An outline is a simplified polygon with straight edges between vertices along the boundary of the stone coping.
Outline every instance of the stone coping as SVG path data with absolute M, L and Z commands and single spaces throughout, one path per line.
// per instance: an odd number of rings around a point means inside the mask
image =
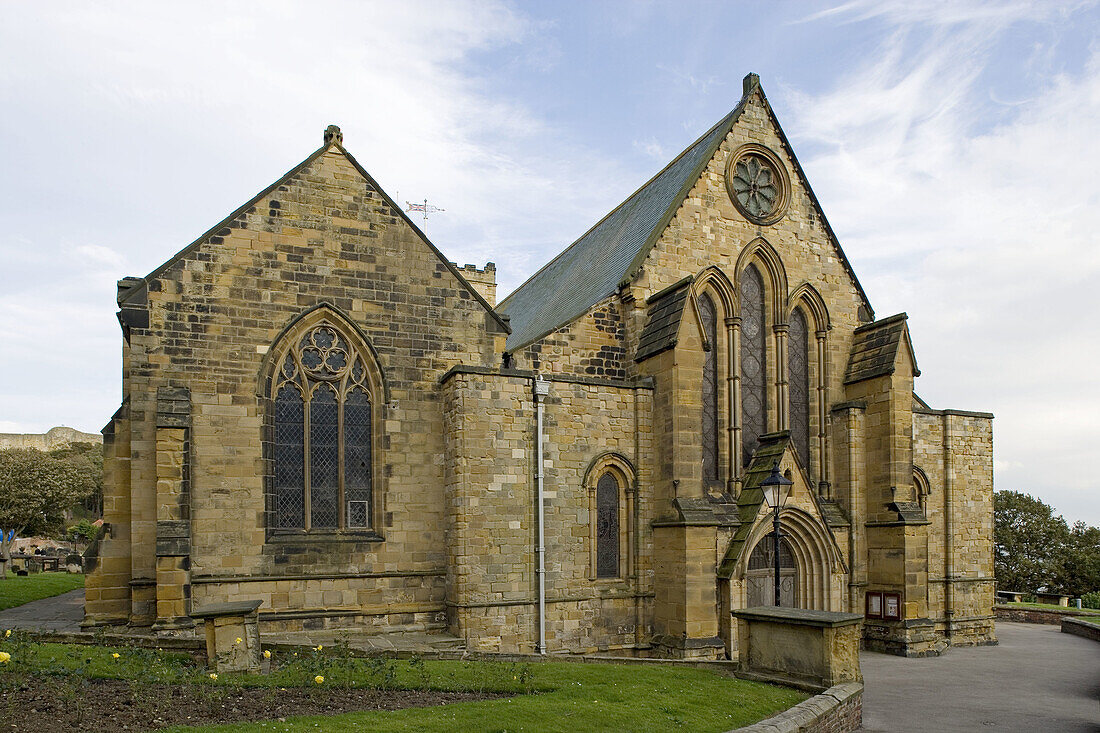
M 193 610 L 189 615 L 195 619 L 235 616 L 245 616 L 256 612 L 259 607 L 263 603 L 262 599 L 236 602 L 213 604 L 200 609 Z
M 1060 631 L 1100 642 L 1100 617 L 1093 617 L 1096 621 L 1088 621 L 1080 617 L 1065 616 L 1061 620 Z
M 823 611 L 807 609 L 781 608 L 769 606 L 736 610 L 731 613 L 734 617 L 751 621 L 760 621 L 798 625 L 822 627 L 836 627 L 856 624 L 863 621 L 863 616 L 859 614 Z
M 803 733 L 811 731 L 834 731 L 838 733 L 859 730 L 861 715 L 854 721 L 855 727 L 842 726 L 836 727 L 835 722 L 831 724 L 829 720 L 843 705 L 862 704 L 863 683 L 850 682 L 837 685 L 773 717 L 752 725 L 739 728 L 729 733 Z

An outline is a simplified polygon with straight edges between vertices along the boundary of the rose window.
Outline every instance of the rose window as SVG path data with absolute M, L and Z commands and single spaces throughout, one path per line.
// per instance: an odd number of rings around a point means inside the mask
M 748 143 L 732 155 L 726 169 L 726 186 L 731 199 L 741 213 L 752 222 L 765 225 L 772 224 L 782 218 L 789 202 L 789 180 L 783 165 L 777 156 L 765 147 Z

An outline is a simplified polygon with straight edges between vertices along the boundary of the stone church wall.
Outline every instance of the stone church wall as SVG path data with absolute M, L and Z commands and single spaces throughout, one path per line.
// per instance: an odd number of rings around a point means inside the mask
M 651 390 L 647 386 L 549 375 L 549 393 L 544 402 L 544 435 L 547 643 L 548 651 L 588 652 L 634 647 L 646 634 L 652 599 L 650 557 L 652 509 L 647 492 L 651 479 L 647 461 L 651 444 Z M 464 638 L 470 649 L 534 651 L 537 635 L 537 579 L 535 571 L 535 413 L 532 372 L 481 373 L 459 368 L 447 376 L 443 386 L 448 438 L 447 465 L 449 549 L 447 585 L 448 614 L 451 632 Z M 610 457 L 634 468 L 635 485 L 620 487 L 620 578 L 595 579 L 593 562 L 592 469 Z
M 993 608 L 995 590 L 992 549 L 993 536 L 992 414 L 971 412 L 923 410 L 918 408 L 914 413 L 914 466 L 924 472 L 931 490 L 924 503 L 929 521 L 929 616 L 950 636 L 952 645 L 987 644 L 993 640 Z M 949 492 L 950 512 L 945 510 Z
M 505 335 L 473 295 L 336 148 L 329 149 L 147 283 L 149 328 L 131 328 L 125 382 L 129 410 L 130 580 L 136 587 L 128 614 L 132 623 L 153 623 L 157 593 L 175 593 L 157 586 L 157 540 L 164 507 L 158 507 L 157 389 L 187 389 L 189 414 L 187 472 L 189 503 L 181 517 L 190 526 L 189 592 L 195 604 L 261 598 L 261 619 L 284 628 L 321 623 L 336 615 L 345 623 L 423 624 L 443 614 L 444 576 L 443 417 L 438 378 L 454 364 L 495 364 Z M 312 535 L 282 540 L 269 536 L 265 490 L 272 466 L 265 445 L 271 425 L 264 377 L 266 356 L 282 330 L 305 311 L 325 303 L 354 322 L 375 349 L 388 394 L 373 396 L 375 409 L 383 411 L 380 449 L 382 485 L 374 487 L 384 541 L 323 540 Z M 120 593 L 106 574 L 90 583 L 91 595 Z M 102 608 L 104 617 L 118 614 Z

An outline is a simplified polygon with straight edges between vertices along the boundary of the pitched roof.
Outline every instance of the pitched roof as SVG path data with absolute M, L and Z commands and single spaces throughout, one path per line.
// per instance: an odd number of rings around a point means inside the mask
M 374 188 L 397 216 L 404 221 L 452 273 L 478 303 L 483 306 L 503 330 L 510 331 L 508 323 L 464 277 L 459 269 L 428 239 L 426 235 L 387 194 L 377 182 L 342 145 L 342 137 L 330 136 L 326 130 L 325 144 L 278 179 L 151 272 L 126 291 L 120 291 L 118 301 L 120 306 L 138 293 L 147 293 L 147 282 L 160 276 L 177 262 L 184 258 L 212 237 L 230 233 L 228 229 L 234 221 L 254 207 L 257 203 L 318 159 L 331 148 L 342 154 L 368 183 Z M 339 129 L 335 128 L 338 136 Z
M 848 384 L 894 373 L 898 349 L 904 338 L 908 343 L 908 332 L 906 326 L 907 314 L 902 313 L 856 328 L 845 376 L 844 383 Z M 920 375 L 914 356 L 913 367 L 914 376 Z M 910 355 L 914 352 L 909 344 Z
M 765 501 L 762 485 L 764 480 L 771 474 L 773 468 L 782 458 L 784 454 L 792 445 L 789 430 L 759 436 L 760 445 L 755 452 L 743 477 L 742 489 L 737 502 L 741 524 L 730 543 L 723 559 L 719 565 L 718 575 L 729 578 L 753 528 L 755 519 Z
M 738 106 L 685 150 L 666 167 L 504 300 L 496 309 L 510 317 L 512 332 L 506 345 L 509 350 L 520 348 L 570 322 L 587 311 L 591 306 L 617 291 L 621 283 L 633 273 L 661 233 L 744 108 L 747 94 Z
M 688 277 L 653 296 L 648 301 L 647 320 L 640 336 L 635 361 L 640 362 L 662 352 L 675 347 L 683 310 L 688 297 L 692 278 Z
M 755 74 L 749 74 L 744 79 L 743 96 L 737 107 L 685 150 L 665 168 L 496 306 L 497 311 L 509 316 L 512 330 L 506 348 L 510 351 L 520 348 L 571 322 L 633 278 L 688 192 L 740 116 L 752 94 L 759 91 L 763 105 L 785 150 L 793 163 L 794 173 L 817 210 L 822 225 L 871 316 L 873 309 L 824 212 Z

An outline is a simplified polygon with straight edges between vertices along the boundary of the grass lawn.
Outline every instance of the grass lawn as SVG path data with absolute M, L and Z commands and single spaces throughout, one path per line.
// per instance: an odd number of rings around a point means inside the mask
M 254 688 L 307 688 L 322 699 L 328 689 L 366 688 L 438 690 L 506 693 L 509 697 L 439 706 L 289 718 L 284 721 L 251 722 L 202 727 L 174 727 L 172 731 L 524 731 L 724 731 L 758 721 L 808 698 L 806 694 L 790 689 L 735 679 L 710 670 L 643 665 L 552 662 L 513 664 L 498 662 L 361 659 L 338 650 L 312 651 L 297 657 L 281 651 L 273 656 L 277 669 L 268 675 L 222 675 L 215 681 L 185 654 L 138 649 L 31 643 L 17 634 L 9 639 L 0 638 L 0 649 L 11 652 L 11 662 L 0 666 L 0 687 L 16 680 L 76 677 L 136 680 L 149 690 L 164 684 L 180 684 L 208 690 Z M 315 683 L 316 675 L 324 675 L 322 684 Z
M 85 578 L 84 574 L 74 574 L 59 572 L 38 573 L 25 576 L 16 576 L 9 570 L 7 579 L 0 580 L 0 611 L 22 605 L 29 602 L 62 594 L 83 587 Z
M 1083 608 L 1079 610 L 1072 606 L 1068 607 L 1052 604 L 1016 602 L 1008 603 L 1000 602 L 998 605 L 1014 608 L 1022 608 L 1049 611 L 1058 611 L 1063 612 L 1070 611 L 1083 614 L 1100 616 L 1100 609 L 1095 609 Z

